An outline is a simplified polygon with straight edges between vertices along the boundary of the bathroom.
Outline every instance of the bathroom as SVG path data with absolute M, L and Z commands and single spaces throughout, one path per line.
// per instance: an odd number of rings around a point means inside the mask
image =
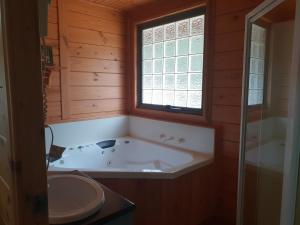
M 0 225 L 22 224 L 16 215 L 32 215 L 32 224 L 123 224 L 123 225 L 289 225 L 298 223 L 298 143 L 299 0 L 52 0 L 40 1 L 39 22 L 32 25 L 36 11 L 30 4 L 23 3 L 26 10 L 19 9 L 19 16 L 14 20 L 8 14 L 12 12 L 14 0 L 1 5 L 3 20 L 1 52 L 13 52 L 17 45 L 23 57 L 14 60 L 24 64 L 15 70 L 14 63 L 7 63 L 14 54 L 1 54 L 1 115 L 4 118 L 0 126 Z M 55 217 L 51 207 L 67 211 L 71 202 L 86 201 L 84 191 L 68 180 L 75 175 L 93 185 L 102 187 L 102 199 L 89 213 Z M 20 213 L 27 203 L 19 204 L 21 194 L 36 192 L 33 212 Z M 5 23 L 27 24 L 28 30 L 20 26 L 20 29 L 7 29 Z M 13 204 L 10 200 L 21 183 L 27 192 L 20 191 Z M 11 72 L 16 74 L 26 71 L 28 79 L 19 76 L 5 76 Z M 40 67 L 34 66 L 39 58 L 43 76 L 36 76 Z M 25 32 L 31 29 L 39 33 L 40 39 Z M 11 180 L 20 171 L 18 161 L 24 161 L 23 172 Z M 24 41 L 16 45 L 23 28 Z M 30 87 L 23 96 L 22 83 Z M 116 207 L 113 215 L 108 216 L 108 211 Z M 29 52 L 36 52 L 32 57 L 24 57 Z M 34 48 L 31 39 L 40 44 Z M 7 160 L 16 157 L 16 164 Z M 21 14 L 30 19 L 22 21 Z M 19 100 L 12 94 L 15 89 Z M 14 182 L 22 177 L 25 180 Z

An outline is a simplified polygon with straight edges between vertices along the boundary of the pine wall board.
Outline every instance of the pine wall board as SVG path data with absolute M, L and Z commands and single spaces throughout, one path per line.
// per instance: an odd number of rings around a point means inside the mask
M 64 25 L 59 24 L 66 27 L 66 32 L 62 38 L 58 28 L 58 23 L 61 19 L 57 17 L 59 4 L 54 0 L 49 12 L 49 36 L 46 41 L 53 46 L 57 64 L 62 63 L 61 54 L 62 43 L 67 50 L 63 58 L 67 60 L 68 71 L 67 78 L 61 77 L 66 71 L 54 71 L 51 77 L 51 84 L 48 91 L 48 121 L 53 122 L 59 122 L 71 120 L 79 120 L 118 115 L 126 112 L 127 97 L 126 82 L 126 34 L 124 23 L 124 15 L 118 11 L 77 0 L 67 1 L 72 2 L 65 10 Z M 259 4 L 262 0 L 211 0 L 214 14 L 211 21 L 213 28 L 213 34 L 210 40 L 213 44 L 213 55 L 209 63 L 212 69 L 208 75 L 211 76 L 211 116 L 212 124 L 221 128 L 222 133 L 219 147 L 216 150 L 216 161 L 218 178 L 217 205 L 217 216 L 222 218 L 230 224 L 234 224 L 236 213 L 240 122 L 242 87 L 244 27 L 246 14 Z M 182 8 L 183 4 L 188 4 L 188 2 L 176 1 L 176 7 Z M 130 12 L 136 16 L 142 13 L 137 11 L 137 13 Z M 163 5 L 164 10 L 172 7 Z M 64 97 L 68 104 L 61 102 Z
M 78 0 L 54 0 L 49 9 L 48 29 L 49 33 L 45 42 L 53 47 L 55 68 L 51 75 L 49 86 L 47 90 L 48 112 L 48 123 L 114 116 L 126 113 L 125 72 L 125 47 L 126 33 L 125 18 L 120 12 L 115 10 L 93 5 L 89 3 Z

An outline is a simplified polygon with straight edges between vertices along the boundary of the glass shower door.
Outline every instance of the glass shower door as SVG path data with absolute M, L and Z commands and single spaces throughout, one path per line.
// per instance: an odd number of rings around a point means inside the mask
M 282 195 L 284 175 L 284 168 L 287 134 L 287 128 L 289 121 L 288 107 L 290 95 L 289 93 L 291 82 L 291 65 L 293 53 L 293 45 L 295 13 L 296 1 L 290 0 L 285 1 L 268 1 L 269 5 L 265 4 L 257 9 L 261 13 L 253 14 L 248 25 L 247 44 L 248 42 L 245 75 L 244 94 L 243 131 L 241 148 L 240 171 L 240 182 L 239 211 L 238 224 L 243 225 L 281 225 Z M 273 4 L 272 11 L 266 9 Z

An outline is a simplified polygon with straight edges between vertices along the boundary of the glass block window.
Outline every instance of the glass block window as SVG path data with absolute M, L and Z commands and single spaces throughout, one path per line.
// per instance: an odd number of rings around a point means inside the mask
M 266 48 L 267 28 L 254 24 L 252 25 L 251 48 L 250 58 L 249 79 L 248 105 L 252 106 L 255 105 L 260 105 L 264 103 L 264 92 L 265 94 L 264 88 L 265 74 L 266 74 L 265 70 L 266 54 Z
M 202 109 L 202 105 L 204 54 L 204 35 L 205 15 L 203 9 L 197 9 L 192 12 L 181 14 L 150 23 L 145 24 L 140 26 L 138 30 L 139 40 L 138 48 L 140 54 L 139 59 L 140 67 L 138 94 L 140 107 L 146 107 L 160 110 L 181 112 L 194 113 L 201 113 Z

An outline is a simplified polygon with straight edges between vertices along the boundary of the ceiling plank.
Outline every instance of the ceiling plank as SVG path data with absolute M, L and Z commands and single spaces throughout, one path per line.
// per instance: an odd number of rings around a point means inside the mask
M 145 4 L 152 2 L 159 2 L 159 0 L 84 0 L 84 1 L 95 4 L 108 7 L 121 11 L 127 11 L 139 6 Z

